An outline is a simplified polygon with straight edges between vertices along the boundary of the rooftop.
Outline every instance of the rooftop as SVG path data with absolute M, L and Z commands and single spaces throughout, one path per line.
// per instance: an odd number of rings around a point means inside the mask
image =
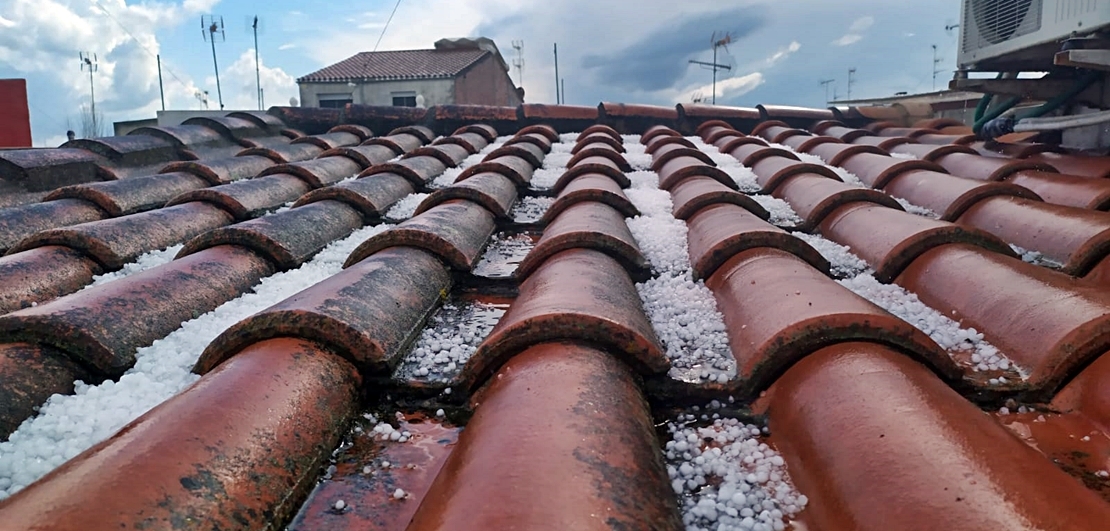
M 300 78 L 297 83 L 320 82 L 339 82 L 453 78 L 488 55 L 495 55 L 504 67 L 504 62 L 492 40 L 485 38 L 471 39 L 440 39 L 432 49 L 363 52 Z
M 137 130 L 128 136 L 76 141 L 57 149 L 0 151 L 0 178 L 18 192 L 46 194 L 0 211 L 0 433 L 0 522 L 18 529 L 173 528 L 193 521 L 207 528 L 374 529 L 985 529 L 1104 529 L 1110 511 L 1110 158 L 1071 153 L 1020 134 L 987 145 L 951 119 L 908 123 L 899 107 L 666 107 L 605 103 L 588 106 L 280 108 Z

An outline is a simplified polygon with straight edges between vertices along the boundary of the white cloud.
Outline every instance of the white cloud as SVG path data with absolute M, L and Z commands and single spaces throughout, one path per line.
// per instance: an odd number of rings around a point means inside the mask
M 831 44 L 838 46 L 847 46 L 853 44 L 863 39 L 862 35 L 856 34 L 847 34 L 831 42 Z
M 224 105 L 226 110 L 256 109 L 258 105 L 256 93 L 256 79 L 254 49 L 247 49 L 231 65 L 221 71 L 221 81 Z M 260 57 L 259 75 L 266 107 L 277 105 L 285 105 L 291 97 L 299 95 L 295 78 L 280 68 L 267 66 Z M 219 105 L 216 94 L 209 93 L 210 108 L 216 109 Z M 214 85 L 215 80 L 213 75 L 209 82 Z
M 875 21 L 874 17 L 868 16 L 864 16 L 853 21 L 848 30 L 848 33 L 830 43 L 837 46 L 847 46 L 856 43 L 863 39 L 863 33 L 873 25 Z
M 179 4 L 169 2 L 128 4 L 123 0 L 8 0 L 0 3 L 0 18 L 20 30 L 0 32 L 0 64 L 20 77 L 27 77 L 33 107 L 52 110 L 51 130 L 33 126 L 37 144 L 52 142 L 64 118 L 77 116 L 80 105 L 88 103 L 89 78 L 77 71 L 77 51 L 96 52 L 99 68 L 93 78 L 98 109 L 108 122 L 152 115 L 160 108 L 157 65 L 154 55 L 161 51 L 155 32 L 189 20 L 210 9 L 218 0 L 185 0 Z M 191 100 L 196 87 L 190 78 L 178 72 L 163 58 L 167 106 L 182 107 Z
M 755 72 L 746 75 L 720 80 L 715 84 L 717 99 L 725 99 L 738 97 L 750 92 L 765 82 L 765 76 L 759 72 Z M 701 97 L 706 102 L 711 101 L 714 88 L 713 83 L 687 90 L 674 98 L 675 103 L 683 103 L 690 102 L 696 97 Z
M 793 41 L 788 45 L 781 48 L 774 53 L 765 60 L 765 64 L 768 66 L 772 66 L 781 60 L 786 58 L 793 53 L 798 51 L 801 46 L 800 42 Z
M 298 46 L 296 44 L 292 43 L 284 43 L 278 47 L 278 51 L 283 51 L 297 48 Z
M 849 28 L 849 33 L 859 33 L 864 31 L 868 29 L 873 25 L 875 21 L 873 17 L 869 16 L 865 16 L 855 20 Z

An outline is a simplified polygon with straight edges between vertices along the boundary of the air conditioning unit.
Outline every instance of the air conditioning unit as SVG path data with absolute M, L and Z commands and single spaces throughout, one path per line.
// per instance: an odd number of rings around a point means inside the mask
M 961 38 L 958 63 L 962 70 L 984 71 L 1045 70 L 1052 65 L 1053 54 L 1059 50 L 1062 42 L 1071 37 L 1090 34 L 1110 27 L 1110 0 L 964 0 L 961 21 Z

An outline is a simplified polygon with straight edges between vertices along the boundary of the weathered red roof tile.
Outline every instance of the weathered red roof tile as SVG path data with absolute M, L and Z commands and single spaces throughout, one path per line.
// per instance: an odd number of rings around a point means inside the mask
M 283 271 L 298 267 L 333 241 L 344 237 L 362 226 L 362 217 L 359 211 L 344 203 L 336 201 L 319 201 L 268 216 L 241 222 L 234 225 L 209 231 L 188 241 L 176 257 L 180 258 L 217 246 L 232 245 L 249 249 L 268 260 L 276 270 Z
M 110 522 L 135 527 L 149 526 L 152 522 L 202 522 L 219 527 L 256 528 L 289 518 L 339 441 L 350 417 L 356 412 L 359 377 L 350 364 L 307 340 L 277 339 L 251 346 L 202 380 L 132 422 L 125 428 L 66 463 L 54 473 L 5 501 L 0 514 L 5 523 L 20 528 L 88 528 L 91 522 Z M 40 508 L 59 499 L 70 500 L 44 516 Z M 115 488 L 123 482 L 129 486 L 125 489 Z
M 611 118 L 625 118 L 642 119 L 665 120 L 677 120 L 678 116 L 677 110 L 673 107 L 669 107 L 650 105 L 615 103 L 609 102 L 604 102 L 598 105 L 600 119 Z
M 626 271 L 617 260 L 600 251 L 579 248 L 567 250 L 550 257 L 522 281 L 517 298 L 467 363 L 462 376 L 468 388 L 472 389 L 481 384 L 506 361 L 525 349 L 543 343 L 568 340 L 582 341 L 602 346 L 640 372 L 646 374 L 661 374 L 669 370 L 669 363 L 651 325 L 643 311 L 636 289 Z
M 960 371 L 948 355 L 921 331 L 850 291 L 793 254 L 772 247 L 757 247 L 738 254 L 725 262 L 706 282 L 716 299 L 728 330 L 731 349 L 737 360 L 738 379 L 735 390 L 742 396 L 752 397 L 770 385 L 784 370 L 822 347 L 838 343 L 863 340 L 881 343 L 900 349 L 925 362 L 949 379 L 956 379 Z
M 983 199 L 971 206 L 958 218 L 958 223 L 990 232 L 1008 242 L 1023 248 L 1040 252 L 1045 256 L 1062 264 L 1061 271 L 1076 276 L 1082 276 L 1110 252 L 1110 213 L 1050 204 L 1034 199 L 1009 196 L 1000 196 Z
M 661 137 L 682 137 L 682 135 L 671 128 L 664 125 L 656 125 L 651 127 L 650 127 L 641 135 L 640 140 L 641 144 L 647 146 Z
M 649 266 L 624 220 L 624 214 L 605 203 L 589 201 L 575 203 L 562 209 L 558 216 L 551 220 L 533 249 L 518 267 L 514 275 L 521 279 L 529 277 L 552 257 L 568 249 L 591 249 L 608 255 L 622 265 L 633 279 L 643 282 L 650 274 Z
M 786 201 L 803 221 L 796 229 L 806 231 L 814 231 L 828 215 L 843 205 L 854 202 L 869 202 L 899 210 L 903 210 L 900 204 L 889 195 L 878 191 L 855 187 L 821 174 L 803 172 L 789 177 L 779 186 L 774 189 L 773 195 Z
M 525 119 L 542 120 L 567 120 L 580 121 L 588 123 L 593 123 L 598 117 L 598 107 L 588 106 L 564 105 L 554 105 L 530 103 L 526 103 L 520 106 L 520 113 Z
M 1077 410 L 1092 420 L 1105 432 L 1110 432 L 1110 373 L 1110 356 L 1102 354 L 1085 368 L 1059 391 L 1053 399 L 1051 406 L 1055 409 L 1062 411 L 1068 411 Z
M 338 148 L 319 153 L 320 158 L 335 156 L 342 156 L 353 160 L 364 168 L 377 164 L 385 163 L 394 158 L 399 154 L 388 146 L 376 145 L 360 145 L 358 146 L 350 146 Z
M 208 311 L 246 291 L 260 279 L 272 273 L 272 264 L 248 249 L 232 246 L 220 246 L 130 276 L 123 280 L 104 284 L 30 308 L 0 316 L 0 338 L 7 342 L 29 342 L 48 345 L 66 353 L 99 376 L 117 378 L 135 363 L 135 349 L 147 345 L 180 327 L 181 323 Z M 143 326 L 120 326 L 121 323 L 141 323 Z
M 937 246 L 954 243 L 968 243 L 1010 257 L 1015 255 L 1009 246 L 997 237 L 977 229 L 931 219 L 867 202 L 844 205 L 828 215 L 820 226 L 821 235 L 848 247 L 875 270 L 875 277 L 881 282 L 890 282 L 922 254 Z
M 545 153 L 541 148 L 530 142 L 522 142 L 503 146 L 487 154 L 484 160 L 489 161 L 508 155 L 520 157 L 527 161 L 534 167 L 540 167 L 545 157 Z
M 572 155 L 576 155 L 583 150 L 589 148 L 596 148 L 595 144 L 600 144 L 611 148 L 619 153 L 624 153 L 625 149 L 621 140 L 614 138 L 606 132 L 595 132 L 577 141 L 571 152 Z
M 13 149 L 0 152 L 0 174 L 6 182 L 15 184 L 26 191 L 44 191 L 63 186 L 101 180 L 102 172 L 98 165 L 105 162 L 103 158 L 84 149 L 66 148 L 47 150 Z
M 271 146 L 245 149 L 239 152 L 236 156 L 262 156 L 268 158 L 276 163 L 285 163 L 306 160 L 316 157 L 325 151 L 317 145 L 302 143 L 300 144 L 288 144 L 280 146 Z
M 839 144 L 844 143 L 840 140 L 829 136 L 802 136 L 798 135 L 785 139 L 783 143 L 796 151 L 809 154 L 816 146 L 827 143 L 832 143 Z
M 470 166 L 460 173 L 455 182 L 459 183 L 473 176 L 485 173 L 496 173 L 507 177 L 518 187 L 527 187 L 530 182 L 536 168 L 526 159 L 515 155 L 501 154 L 491 160 L 488 156 L 484 162 Z
M 558 133 L 552 126 L 545 124 L 528 125 L 520 129 L 516 132 L 516 136 L 535 134 L 540 134 L 544 136 L 553 143 L 559 142 L 560 138 Z
M 1110 158 L 1046 152 L 1033 153 L 1023 158 L 1030 162 L 1050 166 L 1062 173 L 1104 178 L 1110 177 Z
M 0 251 L 5 252 L 25 238 L 40 231 L 104 219 L 110 217 L 108 213 L 94 203 L 81 199 L 58 199 L 39 203 L 33 203 L 0 210 Z
M 988 197 L 999 196 L 1011 196 L 1039 200 L 1039 196 L 1028 189 L 1008 182 L 987 182 L 959 177 L 940 172 L 925 170 L 913 170 L 900 173 L 889 181 L 883 188 L 884 192 L 935 212 L 945 221 L 954 221 L 974 204 Z
M 462 126 L 455 130 L 452 134 L 452 136 L 458 135 L 464 133 L 473 133 L 478 134 L 486 140 L 487 144 L 493 142 L 498 136 L 497 129 L 487 124 L 474 123 Z
M 847 160 L 861 154 L 873 154 L 883 156 L 890 155 L 886 151 L 874 146 L 829 142 L 823 142 L 814 145 L 806 152 L 819 157 L 828 164 L 835 166 L 840 166 Z
M 849 128 L 845 126 L 829 126 L 821 130 L 813 130 L 817 134 L 836 138 L 844 142 L 850 143 L 862 137 L 869 136 L 869 132 L 862 129 Z
M 654 165 L 659 176 L 659 188 L 666 190 L 670 190 L 687 179 L 694 177 L 709 177 L 726 187 L 734 189 L 738 188 L 737 184 L 727 173 L 711 164 L 707 164 L 703 158 L 687 155 L 694 152 L 703 153 L 699 151 L 671 151 L 670 154 L 678 156 L 662 157 L 656 158 Z
M 752 108 L 686 103 L 679 103 L 676 107 L 680 117 L 686 120 L 693 118 L 703 119 L 704 118 L 711 118 L 710 121 L 717 120 L 723 121 L 728 120 L 746 120 L 750 121 L 759 120 L 761 117 L 758 109 Z
M 399 359 L 402 349 L 414 339 L 426 317 L 432 312 L 451 285 L 451 276 L 438 257 L 421 249 L 409 247 L 394 247 L 376 253 L 333 276 L 293 296 L 234 325 L 209 344 L 194 368 L 194 372 L 204 374 L 256 343 L 278 337 L 300 338 L 320 344 L 350 361 L 366 375 L 387 375 Z
M 868 145 L 873 146 L 885 151 L 890 151 L 894 148 L 900 145 L 914 142 L 913 138 L 902 136 L 894 137 L 872 136 L 860 136 L 848 142 L 859 145 Z
M 441 104 L 430 108 L 436 121 L 443 123 L 448 122 L 463 123 L 476 122 L 515 123 L 518 119 L 517 107 L 473 104 Z
M 542 528 L 591 530 L 626 529 L 679 529 L 678 508 L 659 453 L 650 410 L 629 368 L 604 350 L 568 343 L 537 344 L 508 360 L 491 382 L 474 400 L 474 414 L 410 524 L 409 530 L 467 529 Z M 558 485 L 558 494 L 552 495 L 552 485 Z
M 750 197 L 722 184 L 717 180 L 707 177 L 695 175 L 684 179 L 669 190 L 672 196 L 673 204 L 673 214 L 677 219 L 686 220 L 702 209 L 714 204 L 735 204 L 754 214 L 761 219 L 768 220 L 771 214 L 762 206 Z
M 513 180 L 499 173 L 484 172 L 470 176 L 466 179 L 457 182 L 451 186 L 435 191 L 420 204 L 414 213 L 418 215 L 442 203 L 453 200 L 466 200 L 481 206 L 499 218 L 508 218 L 509 212 L 518 195 L 516 185 Z
M 82 252 L 94 260 L 107 271 L 117 270 L 147 251 L 164 248 L 181 242 L 214 228 L 230 224 L 234 219 L 221 208 L 205 203 L 193 202 L 131 215 L 86 223 L 39 232 L 23 240 L 9 251 L 9 255 L 47 245 L 63 245 Z
M 95 381 L 91 374 L 79 364 L 60 351 L 51 347 L 26 343 L 0 343 L 0 380 L 3 384 L 0 388 L 0 438 L 6 439 L 28 418 L 34 415 L 41 406 L 44 398 L 57 394 L 66 395 L 74 393 L 74 381 Z
M 310 187 L 314 189 L 330 185 L 352 176 L 362 171 L 362 167 L 356 160 L 343 156 L 329 156 L 329 157 L 272 166 L 265 169 L 259 173 L 257 177 L 279 174 L 286 174 L 295 176 L 305 181 Z
M 622 138 L 617 130 L 610 126 L 601 124 L 596 124 L 587 128 L 581 132 L 579 134 L 576 138 L 575 143 L 580 142 L 591 135 L 598 133 L 603 133 L 608 135 L 614 139 L 623 142 Z
M 247 155 L 207 161 L 187 161 L 171 163 L 162 168 L 159 173 L 166 173 L 177 172 L 188 173 L 203 179 L 210 185 L 218 185 L 253 177 L 276 163 L 270 158 L 258 155 Z M 127 179 L 127 181 L 133 181 L 139 178 Z
M 799 160 L 795 154 L 788 150 L 751 143 L 746 143 L 732 149 L 727 149 L 733 147 L 730 145 L 722 148 L 722 152 L 727 152 L 747 167 L 754 167 L 760 160 L 770 157 L 779 157 L 792 160 Z
M 1056 172 L 1054 168 L 1046 164 L 1027 161 L 1020 161 L 983 157 L 977 154 L 963 153 L 950 153 L 933 159 L 952 174 L 964 177 L 988 181 L 996 181 L 1003 180 L 1019 171 L 1039 171 Z
M 751 249 L 767 247 L 779 249 L 796 255 L 817 270 L 827 274 L 830 262 L 807 243 L 774 226 L 740 206 L 724 203 L 707 206 L 691 216 L 687 221 L 689 227 L 688 242 L 690 256 L 695 278 L 705 279 L 711 277 L 715 271 L 735 255 Z
M 285 173 L 279 173 L 208 188 L 204 188 L 184 193 L 175 197 L 166 204 L 167 207 L 200 202 L 211 204 L 223 209 L 238 221 L 252 219 L 300 197 L 312 189 L 304 179 Z
M 1007 178 L 1007 182 L 1024 187 L 1034 192 L 1045 201 L 1049 203 L 1104 211 L 1110 209 L 1110 180 L 1101 178 L 1062 174 L 1038 171 L 1022 171 L 1012 174 Z
M 1096 285 L 1078 280 L 1067 275 L 967 244 L 938 246 L 922 254 L 901 273 L 895 282 L 918 295 L 923 302 L 967 327 L 972 327 L 984 333 L 988 341 L 1028 372 L 1027 384 L 1042 394 L 1050 393 L 1090 361 L 1110 349 L 1110 292 Z
M 1110 517 L 1110 506 L 999 425 L 913 360 L 873 343 L 850 343 L 827 347 L 798 362 L 777 381 L 768 412 L 778 447 L 790 467 L 791 479 L 810 499 L 804 518 L 820 529 L 874 531 L 893 529 L 997 529 L 1019 524 L 1030 528 L 1092 530 L 1101 528 Z M 927 465 L 920 459 L 923 451 L 931 457 Z
M 509 146 L 520 144 L 530 144 L 538 148 L 544 154 L 550 152 L 551 146 L 553 141 L 545 135 L 540 133 L 530 133 L 522 135 L 515 135 L 503 144 Z
M 403 176 L 407 179 L 416 187 L 422 187 L 435 177 L 443 173 L 447 169 L 447 165 L 437 157 L 423 155 L 401 160 L 395 162 L 385 163 L 369 167 L 358 174 L 358 179 L 382 173 L 391 173 Z
M 48 245 L 0 258 L 0 314 L 4 314 L 70 293 L 77 291 L 90 282 L 94 276 L 103 272 L 102 268 L 94 261 L 78 251 L 64 246 L 52 246 Z
M 330 200 L 342 202 L 358 210 L 366 221 L 375 220 L 384 215 L 396 202 L 415 191 L 408 179 L 392 173 L 381 173 L 366 178 L 358 179 L 311 191 L 300 196 L 293 206 L 294 208 L 314 202 Z
M 882 188 L 899 175 L 909 171 L 921 170 L 944 173 L 945 169 L 937 164 L 923 160 L 904 160 L 893 157 L 871 153 L 861 153 L 848 157 L 836 165 L 854 174 L 865 184 L 873 188 Z
M 838 182 L 842 182 L 837 174 L 828 167 L 820 164 L 805 163 L 793 158 L 772 155 L 761 158 L 751 166 L 761 187 L 761 193 L 772 193 L 781 185 L 793 176 L 805 174 L 827 178 Z
M 451 199 L 434 206 L 392 228 L 369 238 L 351 252 L 344 267 L 354 267 L 360 262 L 387 248 L 401 246 L 421 249 L 437 257 L 447 266 L 460 271 L 470 271 L 476 263 L 488 240 L 495 230 L 494 214 L 477 203 L 462 199 Z
M 477 153 L 483 149 L 489 143 L 484 136 L 477 133 L 463 133 L 454 135 L 442 137 L 433 142 L 433 146 L 438 146 L 448 144 L 453 144 L 465 149 L 467 156 Z
M 627 188 L 632 185 L 628 177 L 617 164 L 607 157 L 599 156 L 590 156 L 579 161 L 558 179 L 552 189 L 555 193 L 559 193 L 570 183 L 583 175 L 596 174 L 604 175 L 612 179 L 623 188 Z
M 579 203 L 590 202 L 602 203 L 613 208 L 622 216 L 626 218 L 638 216 L 640 212 L 631 202 L 624 193 L 619 184 L 614 181 L 609 177 L 601 174 L 584 174 L 567 184 L 558 195 L 555 201 L 544 214 L 541 221 L 546 224 L 557 218 L 564 211 L 568 208 Z
M 756 106 L 765 120 L 772 120 L 799 119 L 811 121 L 835 119 L 835 117 L 831 111 L 827 109 L 818 109 L 794 106 L 778 105 L 765 105 L 761 104 Z
M 402 160 L 423 157 L 431 157 L 436 159 L 440 162 L 447 168 L 452 168 L 457 166 L 473 153 L 465 146 L 453 142 L 454 137 L 444 137 L 439 143 L 434 145 L 421 147 L 411 151 L 402 156 Z
M 979 140 L 977 136 L 969 132 L 958 134 L 921 134 L 913 137 L 916 141 L 921 143 L 942 145 L 949 144 L 965 145 Z
M 618 169 L 623 172 L 629 172 L 633 169 L 621 153 L 615 150 L 610 145 L 599 143 L 579 143 L 578 146 L 585 146 L 585 148 L 577 151 L 567 163 L 567 167 L 573 168 L 581 162 L 594 157 L 602 157 L 608 159 L 615 164 Z M 587 140 L 583 142 L 589 142 L 589 138 Z

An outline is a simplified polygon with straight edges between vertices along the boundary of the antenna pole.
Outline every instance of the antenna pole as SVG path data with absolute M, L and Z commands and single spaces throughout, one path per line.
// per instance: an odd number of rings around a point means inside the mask
M 712 70 L 713 74 L 712 91 L 712 104 L 715 105 L 716 103 L 716 93 L 717 65 L 717 46 L 715 41 L 713 49 L 713 61 L 714 66 Z
M 558 59 L 557 42 L 554 45 L 554 64 L 555 68 L 556 90 L 556 104 L 561 104 L 560 83 L 560 78 L 558 70 Z
M 160 54 L 156 55 L 159 80 L 160 95 L 162 110 L 165 111 L 165 104 L 163 83 L 162 74 L 161 64 L 160 59 Z
M 94 135 L 99 133 L 99 126 L 95 108 L 95 95 L 94 74 L 98 67 L 96 55 L 88 52 L 81 52 L 79 56 L 81 60 L 80 67 L 83 70 L 87 69 L 89 73 L 90 87 L 90 106 L 91 118 L 90 122 L 92 129 Z
M 854 66 L 848 70 L 847 95 L 847 99 L 851 101 L 852 87 L 854 81 L 853 77 L 857 70 Z
M 831 100 L 829 98 L 829 85 L 836 81 L 833 79 L 825 79 L 827 80 L 822 80 L 818 83 L 824 86 L 825 91 L 825 95 L 826 105 L 828 105 Z
M 263 110 L 262 97 L 262 91 L 260 81 L 260 68 L 258 44 L 258 17 L 254 15 L 252 27 L 254 36 L 254 46 L 256 65 L 256 85 L 258 94 L 259 110 Z
M 215 50 L 215 43 L 212 39 L 211 44 L 214 66 L 219 101 L 221 110 L 224 108 L 222 100 L 222 91 L 219 78 L 218 69 L 217 58 Z
M 932 80 L 933 84 L 932 89 L 934 92 L 936 89 L 936 84 L 937 74 L 942 71 L 937 66 L 941 63 L 942 59 L 938 58 L 938 48 L 936 44 L 932 45 L 933 55 L 933 63 Z
M 565 102 L 565 78 L 561 78 L 561 98 L 563 102 L 564 104 Z
M 217 87 L 218 99 L 220 105 L 220 109 L 223 110 L 224 106 L 222 99 L 222 91 L 220 83 L 215 44 L 215 36 L 218 32 L 223 37 L 223 24 L 222 17 L 211 15 L 207 16 L 202 16 L 202 34 L 210 41 Z

